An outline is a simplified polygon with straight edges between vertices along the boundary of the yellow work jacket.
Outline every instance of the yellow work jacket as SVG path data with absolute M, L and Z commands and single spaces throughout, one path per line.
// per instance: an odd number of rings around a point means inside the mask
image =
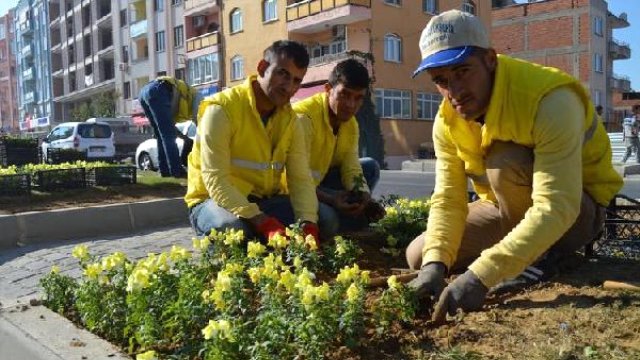
M 474 188 L 482 200 L 497 204 L 496 197 L 487 183 L 484 156 L 494 140 L 511 142 L 532 148 L 534 155 L 532 205 L 521 222 L 497 244 L 486 250 L 470 267 L 486 286 L 490 287 L 505 279 L 514 277 L 558 240 L 571 226 L 579 213 L 582 188 L 601 205 L 606 206 L 622 185 L 622 180 L 611 164 L 611 148 L 604 126 L 598 121 L 588 93 L 574 78 L 558 70 L 499 55 L 493 90 L 484 125 L 461 118 L 447 99 L 443 100 L 434 124 L 433 139 L 437 156 L 436 171 L 436 186 L 433 196 L 423 252 L 423 264 L 438 260 L 449 266 L 454 264 L 463 234 L 468 207 L 466 200 L 467 178 L 471 178 Z M 580 98 L 586 115 L 581 124 L 567 123 L 566 128 L 556 133 L 545 133 L 535 128 L 541 98 L 558 88 L 568 88 Z M 553 124 L 565 120 L 550 116 L 546 121 Z
M 342 183 L 345 189 L 352 189 L 354 185 L 354 177 L 362 176 L 363 172 L 359 162 L 358 153 L 359 130 L 355 116 L 339 126 L 338 133 L 334 134 L 333 128 L 330 123 L 328 95 L 325 91 L 293 104 L 293 110 L 298 114 L 305 133 L 305 141 L 309 158 L 309 165 L 316 185 L 320 184 L 326 175 L 330 167 L 339 167 Z M 369 191 L 365 183 L 365 188 L 360 190 Z
M 196 90 L 181 80 L 167 76 L 161 76 L 156 79 L 156 81 L 163 81 L 172 84 L 177 91 L 174 91 L 174 98 L 173 102 L 176 103 L 174 110 L 174 120 L 176 123 L 193 120 L 194 116 L 192 109 L 194 105 L 192 105 L 196 95 Z
M 228 89 L 204 99 L 201 103 L 198 112 L 199 124 L 193 150 L 189 156 L 188 169 L 188 189 L 185 198 L 187 205 L 191 207 L 209 198 L 225 209 L 242 218 L 250 218 L 260 213 L 257 205 L 248 201 L 247 197 L 251 195 L 262 198 L 283 193 L 280 179 L 286 167 L 292 205 L 297 219 L 316 222 L 318 207 L 314 184 L 310 174 L 302 130 L 295 114 L 289 104 L 276 110 L 269 118 L 266 127 L 256 109 L 256 101 L 251 83 L 257 79 L 253 75 L 245 83 Z

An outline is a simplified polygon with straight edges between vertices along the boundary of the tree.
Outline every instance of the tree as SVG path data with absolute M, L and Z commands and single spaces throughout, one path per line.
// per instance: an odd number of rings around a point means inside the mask
M 89 101 L 85 102 L 81 104 L 71 111 L 71 117 L 72 121 L 79 121 L 81 122 L 93 117 L 115 117 L 116 113 L 115 109 L 116 107 L 116 100 L 119 95 L 115 92 L 104 92 L 97 95 Z

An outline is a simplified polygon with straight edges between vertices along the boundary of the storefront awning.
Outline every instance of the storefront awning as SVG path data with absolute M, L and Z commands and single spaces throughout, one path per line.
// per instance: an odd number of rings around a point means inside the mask
M 322 85 L 317 85 L 305 88 L 301 87 L 291 99 L 292 103 L 297 101 L 302 100 L 315 94 L 324 91 L 324 84 L 320 84 Z

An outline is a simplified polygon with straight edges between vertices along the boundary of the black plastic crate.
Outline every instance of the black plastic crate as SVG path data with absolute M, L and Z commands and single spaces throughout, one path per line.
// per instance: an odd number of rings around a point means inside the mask
M 26 195 L 30 195 L 31 185 L 31 180 L 29 174 L 15 174 L 13 175 L 0 175 L 0 196 L 7 196 Z
M 86 151 L 79 151 L 74 149 L 52 148 L 47 148 L 47 163 L 52 164 L 59 164 L 67 162 L 73 162 L 87 159 L 87 155 Z
M 137 181 L 137 170 L 135 166 L 107 166 L 103 167 L 97 167 L 87 170 L 86 176 L 87 186 L 109 186 L 118 185 L 135 184 Z
M 599 238 L 586 247 L 586 254 L 590 256 L 597 256 L 618 257 L 632 259 L 640 259 L 640 202 L 621 194 L 617 194 L 612 200 L 606 210 L 606 216 L 604 228 Z
M 32 180 L 32 184 L 39 190 L 46 191 L 62 189 L 71 189 L 86 188 L 85 168 L 71 168 L 69 169 L 41 170 L 34 173 Z

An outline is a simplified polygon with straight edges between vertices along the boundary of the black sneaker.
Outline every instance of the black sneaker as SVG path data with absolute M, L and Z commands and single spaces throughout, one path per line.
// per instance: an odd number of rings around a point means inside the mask
M 501 296 L 509 294 L 516 294 L 534 285 L 547 281 L 553 277 L 557 272 L 555 266 L 540 266 L 545 264 L 537 263 L 533 265 L 527 266 L 523 272 L 513 279 L 506 280 L 492 288 L 489 293 L 490 295 Z

